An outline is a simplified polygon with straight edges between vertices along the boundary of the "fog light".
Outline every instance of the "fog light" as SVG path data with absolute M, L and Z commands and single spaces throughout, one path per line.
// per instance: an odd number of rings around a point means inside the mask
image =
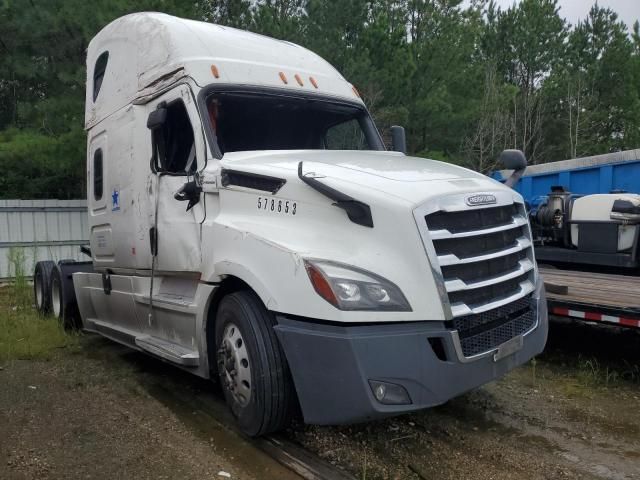
M 377 400 L 379 401 L 383 401 L 386 395 L 386 386 L 383 384 L 379 384 L 374 390 L 374 394 Z
M 408 393 L 403 386 L 391 383 L 372 380 L 368 380 L 375 398 L 382 404 L 391 405 L 397 405 L 410 404 L 412 403 Z

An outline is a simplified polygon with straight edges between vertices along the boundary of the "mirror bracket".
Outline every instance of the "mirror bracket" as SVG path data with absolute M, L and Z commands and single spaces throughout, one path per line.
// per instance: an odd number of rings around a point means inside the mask
M 504 184 L 508 187 L 513 188 L 523 175 L 526 169 L 527 165 L 526 157 L 521 150 L 511 149 L 503 151 L 500 155 L 499 160 L 506 169 L 513 170 L 513 172 L 510 177 L 505 180 Z
M 153 173 L 157 173 L 163 169 L 161 167 L 159 170 L 158 166 L 162 167 L 162 161 L 165 151 L 165 141 L 163 128 L 167 119 L 167 113 L 166 102 L 160 102 L 156 109 L 149 114 L 147 121 L 147 128 L 151 130 L 152 156 L 150 160 L 150 168 Z

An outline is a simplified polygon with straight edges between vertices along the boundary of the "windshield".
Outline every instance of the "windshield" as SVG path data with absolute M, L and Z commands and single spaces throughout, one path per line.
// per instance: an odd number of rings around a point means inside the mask
M 219 148 L 222 154 L 235 151 L 268 150 L 316 149 L 341 150 L 385 150 L 380 137 L 366 109 L 357 104 L 317 98 L 276 94 L 237 92 L 215 93 L 206 100 L 209 118 Z

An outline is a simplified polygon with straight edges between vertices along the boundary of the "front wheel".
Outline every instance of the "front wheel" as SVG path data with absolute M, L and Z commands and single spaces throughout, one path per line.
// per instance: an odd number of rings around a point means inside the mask
M 227 402 L 242 431 L 250 436 L 257 436 L 283 429 L 290 419 L 294 395 L 289 369 L 283 352 L 273 329 L 274 321 L 273 315 L 267 311 L 260 299 L 252 292 L 242 291 L 228 295 L 221 301 L 217 311 L 216 324 L 216 353 L 219 379 Z

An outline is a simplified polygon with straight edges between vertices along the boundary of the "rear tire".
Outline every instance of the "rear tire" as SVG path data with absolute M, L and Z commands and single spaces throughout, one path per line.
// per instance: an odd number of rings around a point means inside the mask
M 228 295 L 221 300 L 217 311 L 215 337 L 218 374 L 226 401 L 243 432 L 252 437 L 262 435 L 282 429 L 290 421 L 295 395 L 287 362 L 273 328 L 275 321 L 272 313 L 268 312 L 259 298 L 253 292 L 241 291 Z
M 33 279 L 34 291 L 34 298 L 36 309 L 42 315 L 48 314 L 51 310 L 51 279 L 52 273 L 55 268 L 55 263 L 52 261 L 38 261 L 35 266 Z
M 73 288 L 73 284 L 69 282 L 64 282 L 61 270 L 56 266 L 53 271 L 51 277 L 51 287 L 50 291 L 51 305 L 51 311 L 54 316 L 63 326 L 65 330 L 75 330 L 81 328 L 81 323 L 74 292 L 69 291 L 69 288 Z

